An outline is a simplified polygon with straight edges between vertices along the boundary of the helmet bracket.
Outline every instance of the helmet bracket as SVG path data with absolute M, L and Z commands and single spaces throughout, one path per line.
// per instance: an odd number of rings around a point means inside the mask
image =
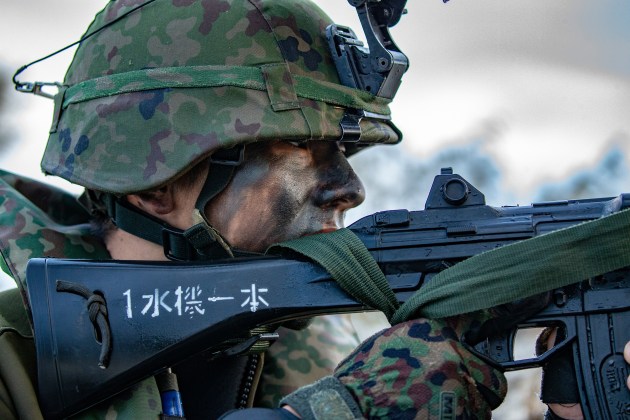
M 349 87 L 361 89 L 383 98 L 393 99 L 400 85 L 402 76 L 408 68 L 409 63 L 406 55 L 401 52 L 394 42 L 387 28 L 394 26 L 405 12 L 404 6 L 407 0 L 348 0 L 350 4 L 356 8 L 369 48 L 365 48 L 354 32 L 348 27 L 333 24 L 327 27 L 326 32 L 330 50 L 342 83 Z

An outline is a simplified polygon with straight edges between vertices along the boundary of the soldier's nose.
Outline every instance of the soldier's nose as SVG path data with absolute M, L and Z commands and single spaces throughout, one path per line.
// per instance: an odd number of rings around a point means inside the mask
M 324 208 L 333 208 L 339 211 L 343 211 L 357 206 L 363 202 L 365 198 L 365 193 L 363 185 L 359 178 L 350 165 L 347 159 L 338 147 L 330 145 L 325 157 L 320 155 L 318 175 L 319 181 L 313 199 L 316 206 Z

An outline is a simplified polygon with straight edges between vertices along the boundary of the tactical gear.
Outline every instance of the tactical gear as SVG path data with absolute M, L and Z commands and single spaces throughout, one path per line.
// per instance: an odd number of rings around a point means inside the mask
M 401 136 L 389 121 L 388 99 L 341 85 L 327 46 L 324 29 L 332 22 L 317 6 L 305 0 L 270 0 L 195 2 L 167 2 L 158 0 L 138 9 L 83 42 L 78 49 L 64 81 L 64 88 L 56 97 L 56 113 L 42 163 L 44 171 L 88 188 L 118 194 L 137 192 L 160 186 L 174 179 L 219 149 L 241 144 L 279 139 L 295 141 L 318 140 L 339 141 L 342 136 L 340 123 L 346 111 L 355 109 L 367 112 L 361 120 L 361 135 L 357 145 L 398 142 Z M 97 16 L 87 32 L 96 30 L 142 2 L 135 0 L 110 2 Z
M 25 270 L 28 259 L 46 255 L 61 258 L 110 259 L 103 244 L 90 233 L 89 217 L 70 194 L 45 184 L 0 170 L 0 263 L 5 271 L 14 278 L 19 287 L 0 293 L 0 367 L 0 418 L 41 418 L 35 390 L 36 376 L 35 350 L 28 313 L 23 300 L 28 294 Z M 269 363 L 268 372 L 262 375 L 257 405 L 272 406 L 285 394 L 314 379 L 331 373 L 335 365 L 358 344 L 354 329 L 346 316 L 317 317 L 309 329 L 282 334 L 273 351 L 265 358 Z M 214 411 L 205 411 L 206 417 L 217 417 L 224 412 L 239 405 L 237 398 L 242 398 L 242 381 L 248 374 L 249 365 L 246 358 L 223 358 L 209 363 L 202 354 L 173 368 L 178 375 L 184 403 L 191 417 L 198 410 L 206 410 L 210 405 Z M 116 412 L 122 418 L 157 418 L 160 411 L 158 389 L 152 377 L 132 386 L 118 397 L 110 399 L 81 414 L 88 418 L 103 418 L 107 412 Z M 251 395 L 247 405 L 251 405 L 254 395 L 252 389 Z M 208 394 L 218 397 L 208 399 Z

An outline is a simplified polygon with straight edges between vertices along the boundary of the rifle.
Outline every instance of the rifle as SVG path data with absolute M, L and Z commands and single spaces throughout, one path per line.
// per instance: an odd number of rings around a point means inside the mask
M 106 399 L 133 384 L 202 351 L 221 357 L 244 353 L 274 340 L 274 328 L 286 321 L 323 314 L 363 311 L 369 309 L 344 292 L 322 267 L 308 260 L 264 256 L 229 259 L 205 264 L 37 259 L 29 261 L 27 275 L 37 354 L 39 398 L 43 411 L 53 419 L 68 416 Z M 630 208 L 630 193 L 608 198 L 537 203 L 530 206 L 488 207 L 482 193 L 447 167 L 435 178 L 423 211 L 390 210 L 365 217 L 348 227 L 362 240 L 384 273 L 398 300 L 402 303 L 444 269 L 479 253 Z M 542 366 L 549 357 L 568 345 L 572 348 L 582 407 L 587 418 L 598 419 L 629 418 L 630 394 L 624 383 L 630 369 L 623 359 L 623 347 L 630 338 L 630 267 L 588 279 L 576 279 L 576 284 L 553 291 L 551 302 L 542 311 L 497 336 L 489 337 L 475 346 L 477 352 L 511 370 Z M 567 337 L 556 347 L 541 356 L 518 361 L 514 359 L 514 337 L 520 328 L 551 326 L 562 327 Z M 107 314 L 90 322 L 85 299 L 106 302 Z

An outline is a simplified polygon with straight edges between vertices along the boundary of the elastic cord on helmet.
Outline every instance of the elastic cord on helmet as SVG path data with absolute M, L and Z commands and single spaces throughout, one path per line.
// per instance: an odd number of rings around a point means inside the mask
M 20 92 L 30 93 L 49 98 L 55 97 L 42 91 L 43 86 L 56 86 L 60 88 L 61 84 L 57 82 L 20 82 L 16 78 L 30 66 L 46 60 L 70 48 L 79 44 L 117 22 L 123 19 L 132 13 L 155 1 L 156 0 L 148 0 L 143 3 L 131 9 L 109 22 L 89 33 L 84 35 L 78 40 L 58 50 L 24 65 L 17 69 L 13 76 L 12 81 L 16 90 Z

